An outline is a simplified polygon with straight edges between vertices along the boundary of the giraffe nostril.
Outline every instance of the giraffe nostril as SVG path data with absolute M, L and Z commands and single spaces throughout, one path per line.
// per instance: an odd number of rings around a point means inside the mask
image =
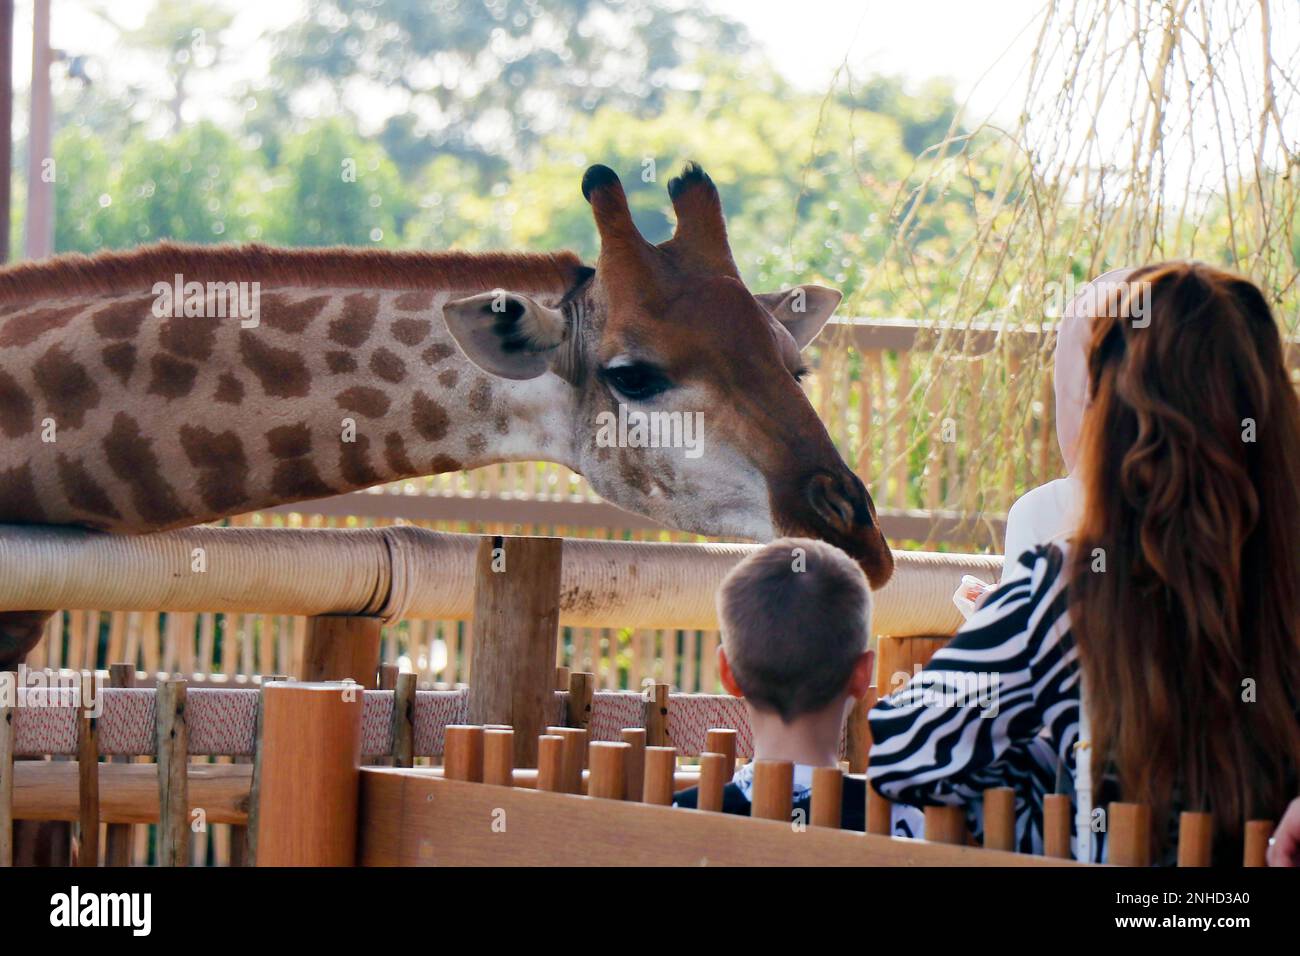
M 809 503 L 820 519 L 833 529 L 845 534 L 853 529 L 856 517 L 859 510 L 852 494 L 854 489 L 852 485 L 847 488 L 832 475 L 825 473 L 817 473 L 807 483 L 807 495 Z

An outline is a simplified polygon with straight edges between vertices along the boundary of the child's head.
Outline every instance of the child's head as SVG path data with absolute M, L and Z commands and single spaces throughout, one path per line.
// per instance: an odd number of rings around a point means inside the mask
M 730 692 L 742 694 L 753 708 L 776 712 L 786 724 L 806 714 L 821 712 L 840 699 L 862 697 L 870 683 L 871 655 L 867 649 L 870 626 L 871 600 L 866 580 L 857 563 L 832 545 L 811 539 L 787 538 L 772 542 L 742 561 L 724 580 L 717 599 L 722 635 L 722 677 Z

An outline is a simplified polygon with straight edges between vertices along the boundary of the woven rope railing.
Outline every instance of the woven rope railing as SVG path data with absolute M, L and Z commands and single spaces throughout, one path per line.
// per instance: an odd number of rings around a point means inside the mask
M 191 688 L 186 698 L 190 756 L 253 756 L 257 750 L 256 729 L 260 690 Z M 78 755 L 78 719 L 82 711 L 70 697 L 60 700 L 56 690 L 20 688 L 15 715 L 15 755 L 22 757 Z M 156 692 L 154 688 L 104 688 L 99 691 L 96 736 L 100 756 L 152 756 L 156 749 Z M 752 756 L 752 737 L 742 700 L 725 696 L 685 694 L 670 696 L 668 735 L 680 754 L 694 756 L 704 751 L 708 729 L 736 729 L 738 757 Z M 420 691 L 416 693 L 413 722 L 413 756 L 434 758 L 443 754 L 445 727 L 467 722 L 469 709 L 467 689 L 444 691 Z M 599 741 L 618 741 L 624 728 L 645 727 L 645 699 L 637 692 L 596 692 L 594 696 L 588 739 Z M 365 690 L 361 752 L 368 757 L 385 757 L 393 753 L 392 712 L 394 697 L 393 691 Z M 552 722 L 563 725 L 568 692 L 556 691 Z
M 56 610 L 67 609 L 254 612 L 299 615 L 374 615 L 392 621 L 402 618 L 470 619 L 472 610 L 476 537 L 408 527 L 342 530 L 195 528 L 138 537 L 107 535 L 65 528 L 0 525 L 0 610 Z M 560 609 L 561 623 L 577 626 L 715 628 L 714 594 L 723 577 L 754 545 L 652 543 L 565 539 Z M 874 596 L 873 631 L 884 634 L 950 633 L 962 621 L 950 598 L 963 573 L 994 580 L 1001 571 L 1000 557 L 898 551 L 894 579 Z

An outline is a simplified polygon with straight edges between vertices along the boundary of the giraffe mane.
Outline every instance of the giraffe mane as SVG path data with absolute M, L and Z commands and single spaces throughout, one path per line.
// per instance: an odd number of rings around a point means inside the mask
M 259 281 L 265 287 L 305 286 L 310 287 L 477 291 L 499 287 L 527 293 L 565 293 L 582 275 L 582 261 L 572 252 L 541 253 L 441 251 L 401 251 L 337 246 L 311 249 L 280 248 L 261 244 L 200 245 L 164 242 L 126 251 L 105 251 L 90 255 L 75 253 L 0 268 L 0 302 L 7 303 L 88 293 L 112 295 L 148 291 L 157 281 L 169 281 L 179 272 L 187 282 Z

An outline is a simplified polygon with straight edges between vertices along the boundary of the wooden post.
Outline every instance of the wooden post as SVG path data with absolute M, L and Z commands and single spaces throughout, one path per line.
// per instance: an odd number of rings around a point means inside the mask
M 838 767 L 818 767 L 814 769 L 811 803 L 810 823 L 815 826 L 840 829 L 842 821 L 842 807 L 844 775 Z
M 556 675 L 555 689 L 560 691 L 569 690 L 570 672 L 570 668 L 563 666 L 557 666 L 555 671 Z
M 564 792 L 564 737 L 549 734 L 539 737 L 538 746 L 538 758 L 537 789 L 541 791 Z
M 1071 844 L 1072 812 L 1070 795 L 1058 794 L 1047 794 L 1044 799 L 1044 857 L 1067 859 L 1072 858 Z
M 1275 828 L 1273 821 L 1267 820 L 1251 820 L 1246 823 L 1245 830 L 1243 861 L 1243 866 L 1249 868 L 1266 867 L 1267 863 L 1266 857 L 1269 839 Z
M 14 773 L 16 700 L 0 699 L 0 867 L 11 867 L 13 863 L 13 833 L 14 829 L 13 808 Z M 16 696 L 18 686 L 16 673 L 0 670 L 0 687 L 6 688 L 5 697 L 11 692 Z
M 383 690 L 395 690 L 398 678 L 401 672 L 399 665 L 394 663 L 380 663 L 378 671 L 378 689 Z
M 876 687 L 871 687 L 861 700 L 856 703 L 848 719 L 846 737 L 846 756 L 848 760 L 850 773 L 859 774 L 864 773 L 867 767 L 871 742 L 868 714 L 877 701 Z
M 960 845 L 965 845 L 968 841 L 968 833 L 964 808 L 957 806 L 927 806 L 924 811 L 925 829 L 925 838 L 926 842 Z
M 106 836 L 105 865 L 112 867 L 130 866 L 134 836 L 134 830 L 131 824 L 108 824 Z M 118 662 L 110 665 L 110 688 L 129 688 L 134 686 L 136 673 L 133 663 Z M 108 757 L 107 762 L 131 762 L 131 757 Z
M 657 683 L 652 688 L 645 702 L 645 724 L 647 736 L 647 745 L 655 747 L 666 747 L 671 745 L 668 732 L 668 710 L 670 695 L 670 685 Z
M 160 806 L 160 821 L 158 829 L 158 862 L 160 866 L 187 866 L 189 859 L 189 836 L 190 830 L 187 769 L 188 765 L 188 731 L 186 701 L 187 681 L 167 679 L 157 682 L 156 699 L 157 753 Z
M 588 793 L 590 797 L 618 800 L 623 800 L 625 796 L 626 772 L 626 760 L 630 745 L 620 742 L 592 742 L 589 749 L 590 774 Z
M 671 747 L 647 746 L 645 750 L 645 778 L 643 792 L 643 803 L 660 805 L 671 805 L 674 791 L 674 776 L 676 765 L 676 749 Z
M 381 620 L 374 617 L 336 615 L 309 617 L 303 656 L 302 678 L 306 682 L 327 682 L 351 680 L 366 688 L 375 688 L 377 679 L 380 656 Z
M 1213 837 L 1213 815 L 1206 813 L 1185 811 L 1180 814 L 1177 854 L 1177 866 L 1182 867 L 1206 867 L 1211 866 Z
M 892 835 L 892 803 L 881 795 L 868 783 L 866 789 L 866 831 L 871 834 L 888 836 Z
M 588 730 L 592 715 L 592 706 L 595 683 L 595 675 L 588 672 L 572 672 L 570 675 L 566 708 L 566 723 L 568 727 Z
M 264 685 L 256 866 L 348 866 L 355 865 L 364 689 L 356 685 L 332 682 L 300 683 L 273 682 Z
M 641 800 L 644 790 L 646 735 L 644 728 L 624 728 L 621 732 L 622 741 L 630 746 L 625 761 L 626 782 L 625 787 L 625 800 L 636 802 Z
M 473 627 L 474 671 L 470 692 L 469 720 L 478 724 L 498 723 L 512 726 L 515 731 L 515 766 L 531 767 L 538 761 L 537 739 L 554 715 L 553 688 L 557 650 L 563 539 L 493 536 L 480 539 L 476 560 Z
M 495 728 L 486 728 L 484 732 L 484 759 L 483 782 L 489 784 L 509 787 L 513 785 L 514 755 L 515 748 L 513 729 Z
M 253 774 L 248 799 L 247 826 L 232 828 L 232 866 L 256 866 L 256 860 L 261 771 L 263 747 L 263 720 L 265 712 L 266 688 L 272 682 L 288 680 L 284 675 L 261 675 L 255 729 L 254 754 L 252 758 Z M 247 757 L 240 757 L 236 762 L 247 761 Z
M 1114 802 L 1109 805 L 1107 813 L 1108 823 L 1108 859 L 1112 865 L 1145 867 L 1151 865 L 1151 828 L 1152 824 L 1150 807 L 1144 804 Z
M 409 768 L 414 765 L 414 732 L 417 674 L 410 672 L 397 674 L 394 689 L 392 720 L 393 756 L 393 766 Z
M 577 794 L 582 792 L 583 773 L 588 742 L 586 729 L 553 726 L 548 728 L 548 734 L 560 737 L 564 740 L 564 751 L 562 775 L 564 792 Z
M 895 675 L 905 675 L 910 680 L 915 674 L 917 667 L 924 668 L 936 651 L 947 644 L 951 636 L 936 637 L 930 636 L 898 637 L 881 635 L 877 643 L 877 675 L 875 683 L 880 696 L 887 696 L 900 688 L 893 682 Z
M 988 788 L 983 793 L 984 847 L 1011 852 L 1015 850 L 1015 792 L 1011 787 Z
M 99 798 L 99 757 L 95 718 L 91 717 L 85 708 L 84 696 L 78 717 L 79 824 L 78 829 L 77 858 L 79 867 L 97 867 L 99 862 L 100 803 Z M 83 688 L 87 680 L 95 680 L 93 676 L 83 679 Z
M 445 778 L 450 779 L 482 783 L 484 758 L 483 727 L 473 725 L 448 725 L 445 729 L 445 737 L 443 761 Z
M 786 761 L 754 760 L 752 816 L 761 819 L 791 821 L 793 798 L 793 763 Z
M 725 755 L 716 753 L 701 753 L 700 758 L 700 776 L 697 794 L 697 809 L 706 811 L 721 812 L 723 805 L 725 784 L 729 782 L 734 771 L 734 762 L 729 763 Z
M 713 728 L 707 730 L 705 750 L 710 753 L 721 754 L 728 760 L 729 774 L 734 773 L 737 754 L 737 732 L 730 728 Z

